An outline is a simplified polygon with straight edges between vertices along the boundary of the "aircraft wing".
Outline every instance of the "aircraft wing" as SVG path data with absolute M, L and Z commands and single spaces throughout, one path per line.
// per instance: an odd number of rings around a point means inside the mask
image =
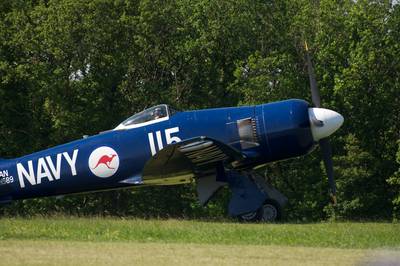
M 227 166 L 234 162 L 238 162 L 245 159 L 245 155 L 233 148 L 221 142 L 211 138 L 200 136 L 169 145 L 160 151 L 147 161 L 144 168 L 142 176 L 143 184 L 162 185 L 170 185 L 190 182 L 193 177 L 199 177 L 216 174 L 217 167 L 223 165 Z

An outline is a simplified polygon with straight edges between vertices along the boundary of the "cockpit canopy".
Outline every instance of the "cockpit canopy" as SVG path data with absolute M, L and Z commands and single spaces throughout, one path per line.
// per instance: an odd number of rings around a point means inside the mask
M 177 111 L 165 104 L 154 106 L 136 114 L 135 114 L 124 121 L 114 129 L 126 129 L 140 127 L 146 125 L 168 120 L 170 116 L 176 113 Z

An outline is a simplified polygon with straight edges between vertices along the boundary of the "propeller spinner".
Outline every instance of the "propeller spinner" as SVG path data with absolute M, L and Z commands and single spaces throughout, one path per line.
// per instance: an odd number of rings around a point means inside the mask
M 314 70 L 306 41 L 305 43 L 306 57 L 311 91 L 312 101 L 315 108 L 309 108 L 309 114 L 311 125 L 311 129 L 314 140 L 318 142 L 322 150 L 323 160 L 327 175 L 330 189 L 329 190 L 333 205 L 337 204 L 336 195 L 336 186 L 334 178 L 333 168 L 332 151 L 330 142 L 328 137 L 338 129 L 343 124 L 344 120 L 343 116 L 336 112 L 328 109 L 321 108 L 320 94 L 318 89 Z

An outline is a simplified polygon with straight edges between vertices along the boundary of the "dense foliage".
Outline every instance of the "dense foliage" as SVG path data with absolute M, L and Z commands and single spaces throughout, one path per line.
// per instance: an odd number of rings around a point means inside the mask
M 345 116 L 345 124 L 332 139 L 335 157 L 339 205 L 334 208 L 328 204 L 326 178 L 318 151 L 302 158 L 272 164 L 264 170 L 272 182 L 291 199 L 286 213 L 289 219 L 319 220 L 329 218 L 356 219 L 389 219 L 400 216 L 400 124 L 400 6 L 389 1 L 289 0 L 267 1 L 243 0 L 236 1 L 206 0 L 195 1 L 181 0 L 160 1 L 96 0 L 21 0 L 9 1 L 1 0 L 0 5 L 0 133 L 1 137 L 0 150 L 3 157 L 15 157 L 114 127 L 126 116 L 158 103 L 166 103 L 182 109 L 255 104 L 290 98 L 310 99 L 308 79 L 305 66 L 303 43 L 306 39 L 311 47 L 324 106 L 338 111 Z M 224 211 L 229 192 L 223 190 L 207 209 L 197 205 L 194 186 L 187 186 L 118 191 L 16 202 L 0 211 L 5 214 L 59 213 L 81 215 L 113 215 L 195 217 L 220 217 Z

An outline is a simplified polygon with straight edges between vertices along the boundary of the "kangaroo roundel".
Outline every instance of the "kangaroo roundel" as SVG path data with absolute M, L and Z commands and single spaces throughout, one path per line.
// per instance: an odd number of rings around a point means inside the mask
M 119 165 L 119 157 L 116 151 L 111 148 L 106 146 L 102 146 L 94 150 L 89 157 L 89 162 L 88 160 L 89 167 L 92 173 L 97 176 L 103 178 L 111 177 L 113 175 L 117 172 Z

